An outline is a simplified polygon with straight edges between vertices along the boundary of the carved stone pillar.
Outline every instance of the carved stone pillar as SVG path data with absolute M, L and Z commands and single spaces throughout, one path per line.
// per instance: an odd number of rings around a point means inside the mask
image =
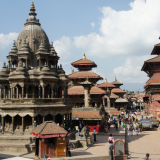
M 41 87 L 39 85 L 39 98 L 41 98 Z
M 17 95 L 16 97 L 18 100 L 18 93 L 19 95 L 18 88 L 19 87 L 16 87 L 17 93 L 16 91 Z
M 26 58 L 26 69 L 28 66 L 28 60 Z
M 109 116 L 110 114 L 110 100 L 108 96 L 107 98 L 107 105 Z
M 41 59 L 39 59 L 39 65 L 41 68 Z
M 22 132 L 24 132 L 24 117 L 22 117 Z
M 34 130 L 34 124 L 33 126 L 34 122 L 34 117 L 32 117 L 32 125 Z
M 13 87 L 13 98 L 15 98 L 15 87 Z
M 4 132 L 4 117 L 2 117 L 2 132 Z
M 9 87 L 8 92 L 8 97 L 10 100 L 11 96 L 10 98 L 11 93 L 11 89 Z
M 24 87 L 22 87 L 22 100 L 24 97 Z
M 45 116 L 43 116 L 43 122 L 45 122 Z
M 14 132 L 14 117 L 12 117 L 12 132 Z
M 45 98 L 45 87 L 43 85 L 42 90 L 42 98 Z

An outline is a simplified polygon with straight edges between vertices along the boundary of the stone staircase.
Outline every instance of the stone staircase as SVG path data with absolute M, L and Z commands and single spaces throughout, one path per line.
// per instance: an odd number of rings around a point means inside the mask
M 31 135 L 13 135 L 1 134 L 0 137 L 0 152 L 28 152 L 28 153 L 30 152 L 34 152 L 35 150 L 35 137 Z

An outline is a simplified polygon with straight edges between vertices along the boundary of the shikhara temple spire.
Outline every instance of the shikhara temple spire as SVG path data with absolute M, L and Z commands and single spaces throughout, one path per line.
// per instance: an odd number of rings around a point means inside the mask
M 35 7 L 33 1 L 30 9 L 31 13 L 30 11 L 29 15 L 37 15 L 35 12 Z

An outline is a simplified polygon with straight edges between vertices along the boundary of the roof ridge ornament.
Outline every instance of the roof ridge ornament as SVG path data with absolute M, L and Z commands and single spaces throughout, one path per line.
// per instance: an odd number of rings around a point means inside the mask
M 115 77 L 115 81 L 117 81 L 116 75 Z
M 83 59 L 86 59 L 85 53 L 84 52 Z
M 105 77 L 105 83 L 107 83 L 107 79 Z
M 35 10 L 34 2 L 32 2 L 30 11 L 33 10 Z

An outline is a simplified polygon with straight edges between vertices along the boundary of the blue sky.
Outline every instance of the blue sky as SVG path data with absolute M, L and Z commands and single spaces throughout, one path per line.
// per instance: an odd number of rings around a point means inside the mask
M 138 89 L 143 90 L 143 87 L 148 78 L 145 73 L 140 71 L 144 61 L 152 57 L 150 54 L 154 45 L 159 42 L 158 38 L 160 35 L 160 13 L 159 8 L 160 4 L 160 0 L 99 0 L 101 1 L 93 0 L 70 0 L 66 1 L 58 0 L 49 0 L 45 1 L 39 0 L 34 1 L 38 20 L 39 19 L 42 27 L 47 34 L 50 41 L 54 43 L 54 46 L 60 58 L 60 64 L 61 62 L 67 75 L 71 73 L 71 67 L 70 63 L 82 58 L 85 52 L 87 58 L 94 61 L 99 66 L 92 70 L 99 74 L 110 82 L 114 81 L 116 75 L 118 80 L 124 84 L 121 88 L 124 89 L 137 91 Z M 0 9 L 0 19 L 1 23 L 0 28 L 0 52 L 1 56 L 0 61 L 1 66 L 4 61 L 7 61 L 6 57 L 10 51 L 14 39 L 16 40 L 18 35 L 23 28 L 26 20 L 29 16 L 28 14 L 32 1 L 12 0 L 13 1 L 6 0 L 1 2 Z

